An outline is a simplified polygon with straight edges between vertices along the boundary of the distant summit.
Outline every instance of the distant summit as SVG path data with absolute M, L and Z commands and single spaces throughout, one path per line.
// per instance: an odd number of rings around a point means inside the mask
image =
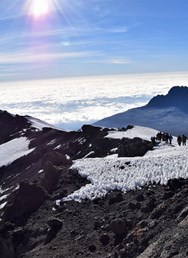
M 188 111 L 188 87 L 184 86 L 173 86 L 169 91 L 167 95 L 157 95 L 157 96 L 152 98 L 148 104 L 147 103 L 146 107 L 155 108 L 165 108 L 174 107 L 178 108 L 183 111 Z
M 182 134 L 188 134 L 188 87 L 184 86 L 173 86 L 169 91 L 167 95 L 158 95 L 154 97 L 150 100 L 148 104 L 142 107 L 131 109 L 122 113 L 117 114 L 103 119 L 95 123 L 95 125 L 109 127 L 123 127 L 129 124 L 144 126 L 154 128 L 160 131 L 168 132 L 175 135 Z

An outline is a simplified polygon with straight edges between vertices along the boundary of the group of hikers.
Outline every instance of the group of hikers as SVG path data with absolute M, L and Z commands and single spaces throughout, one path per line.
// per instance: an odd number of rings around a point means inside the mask
M 187 137 L 184 135 L 180 136 L 180 134 L 177 138 L 178 145 L 181 146 L 181 145 L 186 146 Z
M 173 138 L 171 134 L 166 133 L 158 132 L 156 136 L 156 140 L 161 141 L 163 141 L 167 143 L 172 144 L 172 140 Z
M 151 140 L 154 145 L 158 142 L 155 141 L 159 141 L 159 142 L 163 141 L 168 144 L 168 142 L 171 146 L 173 137 L 171 134 L 166 133 L 158 132 L 156 136 L 157 137 L 151 137 Z M 181 146 L 181 145 L 186 146 L 186 142 L 188 138 L 184 135 L 180 136 L 180 134 L 177 138 L 178 145 Z

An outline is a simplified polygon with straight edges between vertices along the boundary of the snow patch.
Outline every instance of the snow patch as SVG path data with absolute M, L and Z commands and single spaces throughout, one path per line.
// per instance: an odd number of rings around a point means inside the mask
M 82 144 L 86 142 L 86 139 L 83 137 L 81 137 L 77 139 L 76 142 L 79 142 L 77 143 Z
M 59 149 L 61 146 L 61 144 L 57 146 L 53 149 L 56 150 L 54 149 Z
M 65 156 L 67 160 L 70 160 L 71 159 L 69 155 L 66 154 Z
M 0 209 L 3 209 L 7 203 L 8 202 L 5 202 L 0 205 Z
M 86 158 L 92 154 L 96 153 L 93 151 L 90 152 L 83 157 Z
M 25 137 L 19 137 L 21 138 L 17 138 L 5 143 L 0 145 L 0 167 L 9 165 L 10 164 L 17 159 L 32 152 L 35 149 L 29 149 L 29 145 L 30 141 Z
M 6 199 L 9 194 L 6 194 L 0 197 L 0 201 L 3 201 L 1 200 Z
M 156 135 L 158 132 L 157 130 L 150 128 L 139 126 L 135 126 L 131 129 L 129 129 L 125 131 L 110 131 L 106 137 L 109 138 L 117 139 L 128 138 L 133 139 L 134 137 L 138 137 L 143 139 L 146 140 L 151 140 L 151 137 L 156 136 Z
M 56 141 L 56 139 L 51 140 L 48 144 L 47 142 L 47 145 L 53 145 Z
M 178 178 L 188 178 L 188 147 L 174 147 L 167 145 L 163 145 L 162 147 L 150 152 L 143 157 L 123 158 L 118 158 L 117 155 L 113 155 L 103 158 L 92 158 L 76 160 L 71 168 L 78 171 L 80 175 L 90 181 L 91 183 L 84 186 L 67 197 L 63 198 L 63 201 L 67 201 L 74 200 L 80 202 L 87 198 L 91 200 L 97 198 L 103 198 L 109 191 L 118 190 L 124 192 L 137 189 L 143 186 L 154 182 L 166 185 L 169 179 Z
M 43 121 L 39 119 L 28 116 L 27 115 L 27 119 L 31 122 L 32 126 L 39 130 L 41 130 L 45 127 L 51 128 L 55 128 L 56 127 Z

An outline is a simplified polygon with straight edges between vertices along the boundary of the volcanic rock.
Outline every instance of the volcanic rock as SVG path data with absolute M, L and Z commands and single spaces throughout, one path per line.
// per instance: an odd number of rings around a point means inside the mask
M 23 182 L 22 182 L 14 198 L 12 203 L 8 205 L 4 213 L 4 219 L 11 222 L 18 224 L 23 224 L 30 215 L 37 210 L 48 197 L 44 189 L 44 188 L 34 184 L 30 184 Z

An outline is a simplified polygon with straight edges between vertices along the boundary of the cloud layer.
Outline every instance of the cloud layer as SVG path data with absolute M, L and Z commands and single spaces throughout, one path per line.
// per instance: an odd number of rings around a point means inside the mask
M 60 79 L 37 81 L 31 81 L 0 84 L 1 92 L 0 96 L 1 110 L 6 110 L 14 114 L 29 115 L 39 118 L 51 124 L 68 129 L 78 129 L 83 123 L 91 123 L 114 114 L 125 111 L 128 109 L 146 104 L 152 97 L 158 94 L 166 94 L 171 87 L 177 85 L 188 85 L 188 75 L 184 73 L 169 74 L 142 74 L 122 76 L 94 77 L 67 79 Z

